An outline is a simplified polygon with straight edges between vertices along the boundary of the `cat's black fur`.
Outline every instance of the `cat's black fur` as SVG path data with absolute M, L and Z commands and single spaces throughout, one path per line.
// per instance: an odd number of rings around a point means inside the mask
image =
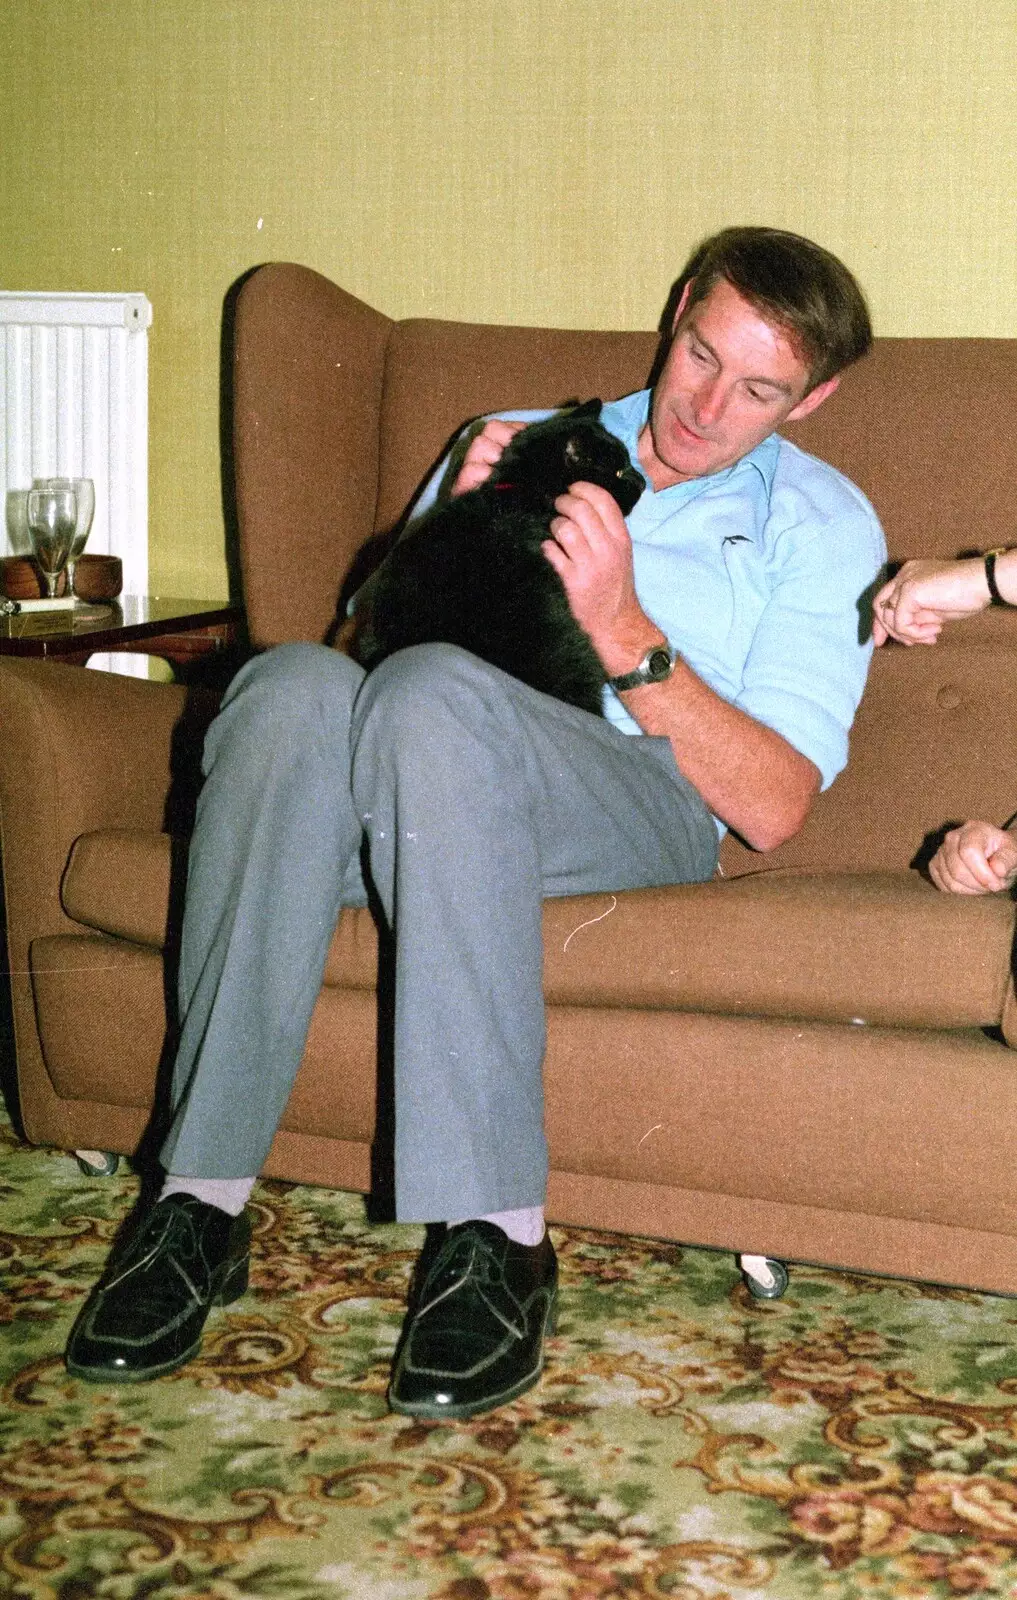
M 627 515 L 646 486 L 641 474 L 631 466 L 626 448 L 599 423 L 601 401 L 595 400 L 522 429 L 510 442 L 489 479 L 481 487 L 431 508 L 397 543 L 357 599 L 354 654 L 369 669 L 402 647 L 439 640 L 459 645 L 533 687 L 586 710 L 600 714 L 605 673 L 588 638 L 572 615 L 561 579 L 542 552 L 557 497 L 575 481 L 593 482 L 607 489 Z

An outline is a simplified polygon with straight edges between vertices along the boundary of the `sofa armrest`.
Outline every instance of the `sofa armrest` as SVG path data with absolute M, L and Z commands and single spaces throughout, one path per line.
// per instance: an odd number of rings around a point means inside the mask
M 200 775 L 200 755 L 204 734 L 218 700 L 206 691 L 153 683 L 41 661 L 8 659 L 0 661 L 0 842 L 15 1041 L 20 1076 L 28 1064 L 42 1069 L 28 968 L 31 943 L 41 936 L 81 930 L 61 908 L 60 884 L 75 838 L 99 828 L 129 827 L 188 833 Z
M 73 842 L 82 833 L 103 828 L 132 827 L 185 834 L 189 832 L 200 775 L 200 757 L 204 733 L 216 709 L 217 697 L 209 693 L 41 662 L 10 660 L 0 662 L 0 724 L 5 732 L 0 748 L 0 836 L 9 930 L 24 937 L 67 930 L 59 899 L 60 880 Z

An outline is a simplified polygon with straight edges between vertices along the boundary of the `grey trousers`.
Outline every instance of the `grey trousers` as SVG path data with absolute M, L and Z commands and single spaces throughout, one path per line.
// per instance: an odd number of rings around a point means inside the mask
M 297 1073 L 339 908 L 368 903 L 359 856 L 366 836 L 370 878 L 395 940 L 395 1160 L 397 1216 L 406 1221 L 434 1221 L 543 1203 L 547 1171 L 543 1121 L 542 898 L 710 878 L 718 853 L 716 828 L 698 792 L 679 774 L 667 739 L 624 735 L 605 721 L 542 695 L 453 646 L 427 645 L 400 652 L 366 677 L 354 662 L 319 645 L 281 645 L 241 669 L 206 740 L 203 786 L 189 863 L 180 970 L 181 1033 L 173 1080 L 173 1121 L 161 1154 L 167 1170 L 192 1177 L 245 1177 L 259 1172 Z

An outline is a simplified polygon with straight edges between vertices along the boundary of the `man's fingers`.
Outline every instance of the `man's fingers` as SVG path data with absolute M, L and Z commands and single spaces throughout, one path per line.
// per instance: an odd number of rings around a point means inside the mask
M 605 524 L 620 523 L 624 526 L 624 519 L 616 501 L 607 489 L 599 485 L 580 480 L 569 486 L 565 496 L 558 499 L 566 498 L 587 505 Z
M 600 486 L 578 481 L 556 499 L 555 506 L 558 515 L 581 530 L 591 544 L 598 544 L 630 547 L 631 541 L 622 513 L 612 495 Z
M 496 460 L 515 435 L 528 425 L 521 421 L 512 421 L 496 418 L 489 421 L 477 436 L 470 448 L 479 448 L 493 453 Z
M 569 564 L 569 559 L 560 544 L 554 539 L 548 539 L 541 544 L 542 553 L 563 580 Z
M 496 418 L 490 420 L 471 442 L 463 459 L 463 464 L 452 488 L 453 496 L 468 492 L 486 482 L 513 437 L 528 424 L 521 421 L 510 421 Z

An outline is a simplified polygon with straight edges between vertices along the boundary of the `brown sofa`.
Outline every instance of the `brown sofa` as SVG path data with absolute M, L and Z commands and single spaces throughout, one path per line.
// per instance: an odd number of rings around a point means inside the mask
M 718 880 L 707 885 L 549 902 L 546 909 L 547 1121 L 552 1159 L 549 1211 L 558 1220 L 1005 1291 L 1017 1292 L 1017 1024 L 1011 964 L 1012 900 L 940 896 L 911 865 L 924 840 L 949 820 L 978 814 L 1001 820 L 1017 808 L 1016 613 L 994 612 L 955 628 L 939 648 L 878 651 L 853 739 L 851 763 L 795 840 L 766 858 L 728 839 Z M 166 1033 L 165 979 L 178 923 L 182 857 L 169 838 L 186 834 L 200 737 L 213 705 L 203 693 L 45 664 L 0 663 L 0 819 L 19 1090 L 25 1135 L 34 1142 L 132 1152 L 149 1124 Z M 626 392 L 646 381 L 658 344 L 654 334 L 541 330 L 388 319 L 303 267 L 267 266 L 250 275 L 236 301 L 234 380 L 235 469 L 245 595 L 255 644 L 321 637 L 331 625 L 341 580 L 369 534 L 390 526 L 459 421 L 489 408 Z M 883 339 L 833 400 L 789 433 L 852 475 L 880 510 L 895 557 L 1007 542 L 1017 451 L 1008 423 L 1017 408 L 1017 345 L 1007 341 Z M 271 1175 L 357 1189 L 371 1185 L 374 1123 L 386 1124 L 386 1086 L 378 1074 L 378 941 L 368 912 L 342 915 L 300 1073 L 266 1169 Z

